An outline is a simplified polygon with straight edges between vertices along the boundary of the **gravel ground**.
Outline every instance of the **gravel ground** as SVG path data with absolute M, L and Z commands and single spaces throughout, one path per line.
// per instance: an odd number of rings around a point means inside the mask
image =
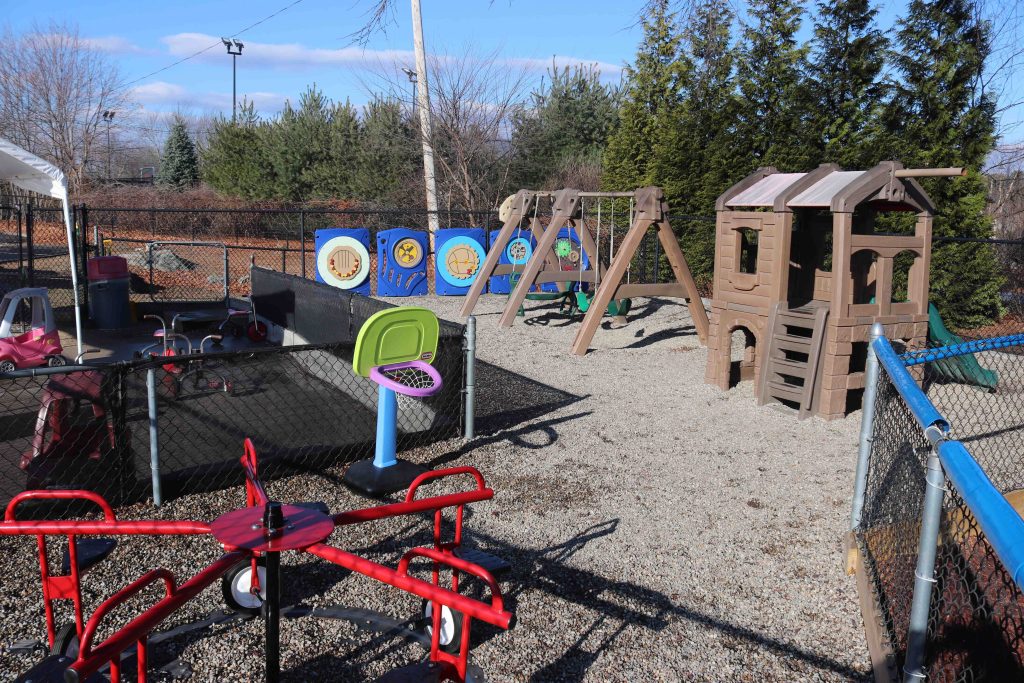
M 543 307 L 507 331 L 496 326 L 504 296 L 491 296 L 478 305 L 478 355 L 481 361 L 479 438 L 467 447 L 452 440 L 406 456 L 429 464 L 475 465 L 497 492 L 494 501 L 474 505 L 467 517 L 467 543 L 507 558 L 514 568 L 502 581 L 507 603 L 519 621 L 508 633 L 475 623 L 473 660 L 491 681 L 870 681 L 867 654 L 853 581 L 842 573 L 841 538 L 848 520 L 859 415 L 829 423 L 755 404 L 749 381 L 725 394 L 703 382 L 706 351 L 699 346 L 684 305 L 639 299 L 629 326 L 597 332 L 590 355 L 578 359 L 567 352 L 577 325 Z M 285 558 L 285 604 L 341 605 L 378 611 L 394 617 L 397 630 L 377 632 L 362 624 L 302 617 L 282 623 L 284 680 L 365 681 L 423 657 L 423 649 L 400 628 L 418 610 L 418 599 L 310 557 L 291 554 Z M 157 648 L 157 662 L 179 657 L 193 669 L 192 681 L 261 681 L 262 623 L 236 620 Z M 161 564 L 185 578 L 219 555 L 209 538 L 147 539 L 124 540 L 113 559 L 94 569 L 85 580 L 87 608 L 148 569 Z M 7 565 L 0 581 L 0 642 L 45 637 L 33 540 L 0 538 L 0 551 Z M 426 521 L 416 518 L 340 529 L 330 542 L 393 566 L 403 549 L 430 541 Z M 368 504 L 339 485 L 340 468 L 318 475 L 303 475 L 270 483 L 271 495 L 283 500 L 324 500 L 336 511 Z M 243 501 L 241 490 L 179 498 L 164 508 L 159 516 L 210 519 Z M 176 615 L 175 624 L 206 614 L 223 604 L 216 584 Z M 462 298 L 400 299 L 400 303 L 426 305 L 454 321 Z M 0 672 L 22 671 L 32 660 L 0 650 Z M 153 511 L 140 506 L 122 512 L 125 517 L 151 516 Z M 116 612 L 111 624 L 130 616 L 132 604 Z

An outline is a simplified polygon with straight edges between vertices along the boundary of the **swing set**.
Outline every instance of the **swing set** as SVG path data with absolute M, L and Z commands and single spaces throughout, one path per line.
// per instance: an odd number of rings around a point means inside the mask
M 500 214 L 503 224 L 460 311 L 463 316 L 471 315 L 488 278 L 493 275 L 510 275 L 511 290 L 499 322 L 500 327 L 510 327 L 517 315 L 523 315 L 524 300 L 560 301 L 560 311 L 579 312 L 585 315 L 572 346 L 573 354 L 585 355 L 603 317 L 607 315 L 624 324 L 635 296 L 654 296 L 686 299 L 700 342 L 706 344 L 709 322 L 688 264 L 668 221 L 669 210 L 662 190 L 656 187 L 645 187 L 632 192 L 583 192 L 569 188 L 554 192 L 521 190 L 503 202 Z M 653 228 L 674 276 L 671 282 L 632 282 L 631 267 L 643 240 Z M 629 205 L 624 211 L 630 226 L 616 247 L 616 206 Z M 550 200 L 550 217 L 545 226 L 539 217 L 541 200 Z M 602 254 L 602 233 L 607 223 L 608 249 Z M 557 283 L 558 292 L 542 291 L 542 284 Z M 591 222 L 596 202 L 596 227 Z M 510 263 L 499 263 L 504 252 Z M 527 232 L 532 241 L 521 236 Z M 586 201 L 590 200 L 590 218 Z

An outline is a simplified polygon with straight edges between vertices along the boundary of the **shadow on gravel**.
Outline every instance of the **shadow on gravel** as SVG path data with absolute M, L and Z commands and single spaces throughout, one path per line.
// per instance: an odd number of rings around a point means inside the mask
M 477 434 L 484 436 L 511 429 L 528 421 L 581 401 L 589 397 L 573 394 L 529 378 L 501 367 L 478 359 L 476 363 L 476 392 L 475 421 Z

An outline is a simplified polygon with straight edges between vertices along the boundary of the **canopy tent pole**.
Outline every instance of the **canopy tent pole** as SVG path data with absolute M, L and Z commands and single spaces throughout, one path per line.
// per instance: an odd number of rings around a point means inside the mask
M 74 308 L 77 352 L 75 361 L 82 357 L 83 349 L 83 337 L 80 302 L 79 297 L 77 269 L 73 231 L 68 199 L 65 191 L 65 196 L 61 199 L 69 250 L 69 260 L 71 268 L 71 278 Z

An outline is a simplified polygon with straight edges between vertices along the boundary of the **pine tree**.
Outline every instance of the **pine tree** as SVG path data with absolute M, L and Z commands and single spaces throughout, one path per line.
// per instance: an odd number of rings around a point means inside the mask
M 603 187 L 612 190 L 631 189 L 654 182 L 651 165 L 654 158 L 654 148 L 660 134 L 679 113 L 683 93 L 690 75 L 691 66 L 680 50 L 681 38 L 674 13 L 670 12 L 670 0 L 653 0 L 649 6 L 650 14 L 643 22 L 643 36 L 634 64 L 626 69 L 626 80 L 624 100 L 620 109 L 618 126 L 609 140 L 604 156 Z
M 306 178 L 312 190 L 313 197 L 323 199 L 350 198 L 354 196 L 354 177 L 357 170 L 358 151 L 361 139 L 358 111 L 347 101 L 333 107 L 330 112 L 329 138 L 327 154 L 324 158 L 317 160 L 311 168 L 307 169 Z
M 291 201 L 304 201 L 313 194 L 311 179 L 316 164 L 327 159 L 329 155 L 330 139 L 329 102 L 314 84 L 299 96 L 299 109 L 294 109 L 287 101 L 281 114 L 268 130 L 268 143 L 267 156 L 273 166 L 275 179 L 275 197 Z
M 991 49 L 989 23 L 977 20 L 978 8 L 974 0 L 911 0 L 906 17 L 900 21 L 894 56 L 895 80 L 885 114 L 888 143 L 881 146 L 881 153 L 902 160 L 907 167 L 967 167 L 969 176 L 952 179 L 921 179 L 937 210 L 933 231 L 935 237 L 948 236 L 987 238 L 992 236 L 992 220 L 984 213 L 986 190 L 980 170 L 995 143 L 995 99 L 984 87 L 984 68 Z M 989 323 L 1001 313 L 999 290 L 1002 281 L 991 246 L 966 243 L 939 243 L 934 246 L 931 273 L 931 297 L 950 326 L 968 328 Z
M 271 164 L 266 157 L 266 125 L 261 122 L 251 102 L 242 101 L 235 120 L 221 118 L 216 120 L 208 137 L 202 165 L 203 179 L 217 191 L 227 195 L 250 199 L 268 199 L 273 197 L 275 181 Z
M 617 116 L 618 91 L 600 83 L 600 71 L 593 67 L 578 66 L 564 69 L 552 68 L 549 72 L 550 86 L 531 93 L 531 104 L 513 116 L 512 146 L 514 155 L 510 172 L 513 187 L 541 188 L 548 186 L 549 179 L 558 174 L 559 167 L 571 160 L 583 160 L 599 167 L 601 154 L 614 127 Z
M 749 10 L 753 22 L 744 29 L 738 64 L 738 77 L 741 105 L 738 118 L 739 137 L 752 155 L 745 171 L 760 166 L 775 166 L 784 171 L 804 171 L 816 164 L 818 157 L 809 123 L 812 107 L 809 89 L 804 76 L 808 48 L 797 41 L 803 11 L 799 0 L 751 0 Z
M 163 153 L 161 157 L 160 169 L 156 179 L 158 184 L 175 188 L 180 190 L 192 186 L 199 178 L 199 164 L 195 146 L 189 134 L 184 119 L 176 116 L 165 144 Z
M 361 130 L 361 140 L 356 154 L 357 170 L 353 178 L 353 189 L 356 198 L 386 204 L 398 201 L 404 188 L 415 178 L 417 171 L 422 175 L 422 167 L 419 163 L 419 138 L 408 121 L 403 115 L 401 103 L 391 100 L 372 100 L 364 109 Z
M 869 0 L 820 0 L 815 26 L 815 47 L 810 66 L 811 82 L 816 101 L 813 120 L 815 130 L 820 137 L 821 161 L 836 163 L 845 168 L 858 169 L 870 166 L 876 155 L 872 138 L 873 126 L 878 119 L 883 89 L 879 77 L 884 66 L 888 41 L 874 25 L 877 10 Z
M 671 118 L 659 132 L 652 164 L 652 180 L 663 187 L 673 213 L 705 216 L 713 214 L 715 199 L 745 173 L 747 159 L 743 144 L 734 138 L 734 126 L 737 109 L 734 68 L 735 56 L 731 40 L 731 28 L 734 18 L 728 0 L 706 0 L 695 8 L 683 34 L 683 49 L 692 67 L 692 77 L 678 116 Z M 691 269 L 699 283 L 710 283 L 713 269 L 714 243 L 714 224 L 707 221 L 676 221 L 672 227 L 679 235 Z

